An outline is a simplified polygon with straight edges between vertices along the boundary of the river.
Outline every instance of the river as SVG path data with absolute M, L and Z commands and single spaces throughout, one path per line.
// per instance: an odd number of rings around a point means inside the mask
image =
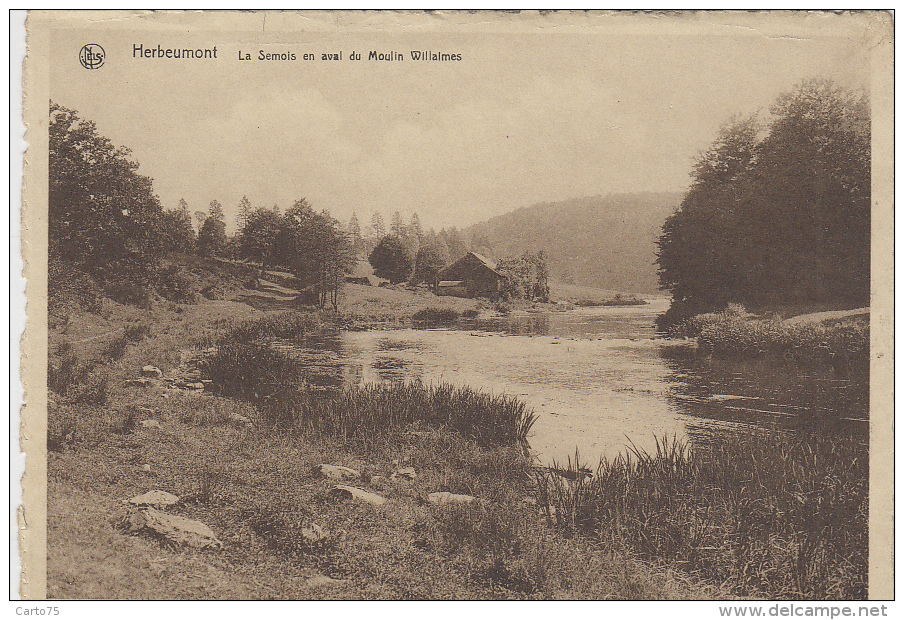
M 654 299 L 642 306 L 581 308 L 562 312 L 521 313 L 481 320 L 461 320 L 451 328 L 323 332 L 294 349 L 307 361 L 309 382 L 327 387 L 379 381 L 420 380 L 426 383 L 446 382 L 519 397 L 539 414 L 529 443 L 542 461 L 562 460 L 579 451 L 583 461 L 595 462 L 601 455 L 612 457 L 630 444 L 649 450 L 657 437 L 670 436 L 701 441 L 727 429 L 750 425 L 851 434 L 866 439 L 868 423 L 868 386 L 832 370 L 801 368 L 785 362 L 765 361 L 729 362 L 695 356 L 690 344 L 656 337 L 653 320 L 669 306 L 667 299 Z

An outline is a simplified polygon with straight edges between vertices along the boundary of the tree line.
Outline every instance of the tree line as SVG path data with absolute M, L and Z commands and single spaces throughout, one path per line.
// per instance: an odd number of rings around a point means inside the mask
M 49 257 L 53 271 L 63 280 L 73 271 L 88 275 L 99 283 L 122 282 L 167 286 L 162 280 L 173 277 L 173 266 L 163 268 L 162 259 L 174 252 L 213 258 L 244 259 L 256 262 L 262 270 L 280 266 L 292 272 L 304 294 L 321 305 L 338 303 L 338 294 L 347 273 L 353 272 L 359 253 L 368 257 L 376 275 L 392 282 L 433 283 L 443 268 L 467 254 L 470 248 L 492 254 L 486 239 L 472 239 L 470 246 L 456 228 L 424 231 L 416 212 L 406 224 L 397 210 L 392 216 L 388 229 L 379 213 L 374 213 L 368 226 L 362 227 L 354 212 L 345 227 L 326 211 L 318 212 L 302 197 L 283 213 L 278 207 L 256 207 L 243 195 L 236 212 L 236 233 L 227 236 L 224 208 L 216 198 L 204 210 L 192 211 L 183 197 L 175 210 L 164 210 L 149 178 L 138 173 L 138 163 L 132 160 L 130 149 L 114 146 L 110 140 L 98 134 L 94 122 L 79 118 L 77 112 L 51 102 L 49 137 Z M 542 253 L 501 262 L 501 268 L 510 271 L 506 291 L 510 296 L 548 297 L 546 258 Z
M 870 287 L 870 109 L 867 94 L 843 89 L 826 79 L 810 79 L 778 98 L 770 108 L 771 117 L 764 123 L 755 116 L 734 119 L 725 125 L 713 145 L 699 156 L 692 173 L 692 183 L 677 211 L 666 220 L 658 244 L 657 263 L 661 287 L 671 292 L 673 303 L 665 322 L 739 303 L 754 307 L 817 302 L 868 304 Z
M 173 276 L 172 268 L 163 268 L 162 259 L 171 252 L 196 253 L 206 257 L 244 257 L 260 261 L 263 267 L 279 265 L 290 269 L 303 289 L 307 289 L 321 306 L 329 302 L 336 306 L 343 275 L 352 269 L 355 261 L 354 249 L 348 235 L 327 211 L 316 213 L 303 197 L 282 215 L 278 209 L 253 209 L 245 196 L 239 206 L 239 231 L 227 238 L 223 206 L 214 199 L 205 211 L 196 211 L 197 235 L 186 200 L 181 199 L 177 210 L 164 210 L 153 190 L 152 179 L 140 174 L 128 148 L 114 146 L 110 140 L 98 134 L 95 122 L 79 118 L 78 113 L 51 101 L 49 132 L 49 257 L 51 278 L 51 293 L 74 274 L 84 274 L 99 283 L 131 282 L 140 285 L 167 285 L 161 281 Z

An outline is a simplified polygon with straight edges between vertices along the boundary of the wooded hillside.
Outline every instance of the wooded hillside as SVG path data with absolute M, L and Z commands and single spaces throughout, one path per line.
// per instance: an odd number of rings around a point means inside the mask
M 585 197 L 550 203 L 540 203 L 499 216 L 465 230 L 465 235 L 474 250 L 501 256 L 519 255 L 525 251 L 545 250 L 549 257 L 551 278 L 567 283 L 630 292 L 652 293 L 659 290 L 656 264 L 656 239 L 661 233 L 663 223 L 682 201 L 683 194 L 676 192 L 644 192 Z

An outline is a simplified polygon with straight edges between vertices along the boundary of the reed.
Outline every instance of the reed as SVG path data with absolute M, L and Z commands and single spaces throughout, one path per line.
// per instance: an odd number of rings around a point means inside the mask
M 216 351 L 204 358 L 205 369 L 212 381 L 211 390 L 221 395 L 252 401 L 272 423 L 285 427 L 297 427 L 354 441 L 373 442 L 382 433 L 420 422 L 448 428 L 476 441 L 483 447 L 527 443 L 527 436 L 537 416 L 520 401 L 505 395 L 493 395 L 447 384 L 429 386 L 418 383 L 375 384 L 336 391 L 316 390 L 305 381 L 305 365 L 289 353 L 271 346 L 273 340 L 298 337 L 318 324 L 310 316 L 287 313 L 229 327 L 218 339 Z
M 866 597 L 868 528 L 867 505 L 868 462 L 855 440 L 837 437 L 793 436 L 751 431 L 733 433 L 694 448 L 673 439 L 658 439 L 652 453 L 632 446 L 626 454 L 601 461 L 592 479 L 578 474 L 582 466 L 578 455 L 560 468 L 565 476 L 555 472 L 558 466 L 538 473 L 538 502 L 551 526 L 570 533 L 591 534 L 614 546 L 627 547 L 648 559 L 674 562 L 698 576 L 728 586 L 739 595 L 775 598 L 860 599 Z

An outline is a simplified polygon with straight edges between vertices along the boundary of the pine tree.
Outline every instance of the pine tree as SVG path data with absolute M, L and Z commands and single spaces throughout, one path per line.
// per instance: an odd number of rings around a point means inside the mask
M 215 199 L 210 202 L 208 211 L 209 217 L 217 221 L 224 221 L 224 212 L 222 207 L 220 203 Z
M 372 227 L 374 237 L 378 240 L 382 239 L 386 235 L 386 231 L 385 224 L 381 215 L 377 212 L 375 212 L 372 217 L 371 224 L 371 229 Z
M 404 236 L 406 232 L 406 228 L 403 222 L 401 215 L 397 210 L 393 214 L 390 227 L 390 234 L 400 239 Z
M 239 231 L 243 230 L 247 223 L 252 210 L 251 204 L 247 197 L 248 196 L 243 196 L 240 202 L 236 218 L 237 230 Z
M 356 213 L 353 212 L 348 226 L 348 230 L 353 248 L 357 251 L 360 250 L 363 245 L 361 228 Z
M 411 219 L 409 227 L 410 234 L 417 242 L 418 246 L 421 246 L 424 242 L 424 233 L 417 213 L 413 213 Z

